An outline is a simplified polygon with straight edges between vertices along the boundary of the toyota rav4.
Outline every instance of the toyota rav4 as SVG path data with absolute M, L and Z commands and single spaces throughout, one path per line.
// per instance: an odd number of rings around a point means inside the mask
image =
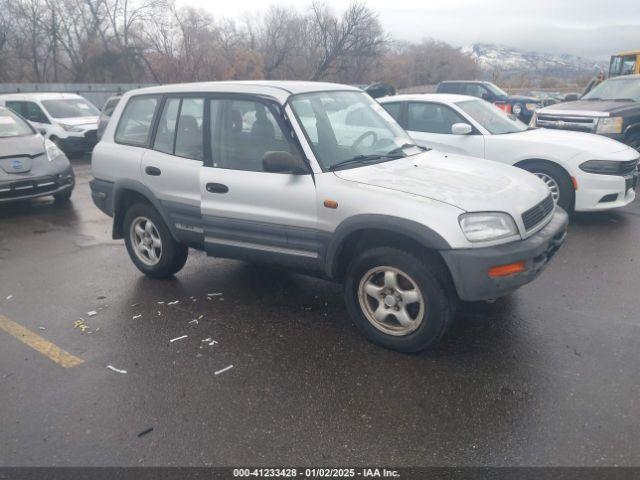
M 343 283 L 347 309 L 357 326 L 372 342 L 401 351 L 417 351 L 435 346 L 452 323 L 458 300 L 484 300 L 508 294 L 537 277 L 564 241 L 568 215 L 556 205 L 543 181 L 522 170 L 499 163 L 429 151 L 416 147 L 406 133 L 380 105 L 357 88 L 327 83 L 254 81 L 171 85 L 132 91 L 123 96 L 92 156 L 92 196 L 97 206 L 113 218 L 113 238 L 123 238 L 134 265 L 149 277 L 165 277 L 177 273 L 186 263 L 189 248 L 204 250 L 211 256 L 271 263 Z

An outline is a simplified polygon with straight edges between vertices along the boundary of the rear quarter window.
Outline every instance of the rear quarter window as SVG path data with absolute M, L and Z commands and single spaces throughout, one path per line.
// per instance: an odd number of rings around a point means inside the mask
M 160 96 L 158 95 L 142 95 L 131 97 L 128 101 L 120 118 L 114 138 L 117 143 L 135 146 L 148 147 L 150 140 L 152 127 Z

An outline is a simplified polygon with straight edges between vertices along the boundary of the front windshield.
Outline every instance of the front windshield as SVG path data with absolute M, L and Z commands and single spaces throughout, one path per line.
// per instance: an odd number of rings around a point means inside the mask
M 581 99 L 586 100 L 631 100 L 636 102 L 640 102 L 640 79 L 613 79 L 604 82 L 599 85 Z
M 9 110 L 0 108 L 0 138 L 18 137 L 20 136 L 33 135 L 35 132 L 27 122 Z
M 527 130 L 529 126 L 518 120 L 512 118 L 502 110 L 483 100 L 468 100 L 457 102 L 456 105 L 492 134 L 504 134 L 520 132 Z
M 92 104 L 83 99 L 77 99 L 44 100 L 41 102 L 52 118 L 73 118 L 80 117 L 99 116 L 99 111 Z
M 488 83 L 484 85 L 496 96 L 508 97 L 508 94 L 503 90 L 494 84 L 490 83 Z
M 391 159 L 420 153 L 420 148 L 410 146 L 414 143 L 408 135 L 383 108 L 368 95 L 361 92 L 349 92 L 331 91 L 296 95 L 291 98 L 290 103 L 323 169 L 328 170 L 346 162 L 351 166 L 360 166 L 364 163 L 372 163 L 386 161 Z

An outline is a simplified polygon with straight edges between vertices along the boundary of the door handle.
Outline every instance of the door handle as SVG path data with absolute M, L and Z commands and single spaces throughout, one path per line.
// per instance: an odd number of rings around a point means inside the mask
M 159 168 L 151 166 L 147 166 L 145 169 L 145 173 L 151 176 L 159 176 L 161 175 L 161 171 Z
M 229 189 L 226 185 L 218 183 L 207 183 L 206 186 L 206 190 L 211 193 L 226 193 L 230 190 Z

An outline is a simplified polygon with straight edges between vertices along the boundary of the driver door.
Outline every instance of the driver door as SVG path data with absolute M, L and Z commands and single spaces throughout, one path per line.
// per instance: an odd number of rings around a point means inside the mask
M 315 185 L 311 174 L 270 173 L 263 170 L 262 159 L 267 151 L 288 151 L 295 155 L 301 155 L 290 140 L 274 106 L 263 99 L 246 99 L 210 99 L 211 156 L 200 172 L 201 211 L 205 237 L 205 247 L 208 255 L 276 262 L 308 268 L 317 268 L 320 249 L 316 236 L 317 218 Z

